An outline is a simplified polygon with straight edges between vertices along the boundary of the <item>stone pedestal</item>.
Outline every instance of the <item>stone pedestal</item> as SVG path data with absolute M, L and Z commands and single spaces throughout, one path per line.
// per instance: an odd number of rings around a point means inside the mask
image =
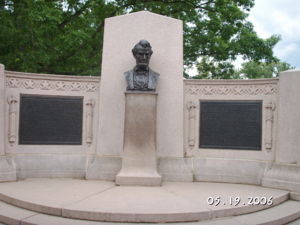
M 122 160 L 122 168 L 116 177 L 116 184 L 121 185 L 132 185 L 155 186 L 159 186 L 161 183 L 161 177 L 157 171 L 156 146 L 156 109 L 157 93 L 147 92 L 125 92 L 125 117 L 124 140 Z

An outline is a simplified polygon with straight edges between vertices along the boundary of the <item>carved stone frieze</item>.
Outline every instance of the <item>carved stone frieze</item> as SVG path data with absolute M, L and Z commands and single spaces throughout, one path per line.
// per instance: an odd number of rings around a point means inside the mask
M 20 78 L 12 77 L 7 77 L 6 82 L 6 87 L 11 88 L 18 88 L 31 89 L 46 90 L 67 91 L 75 91 L 92 92 L 96 92 L 99 88 L 99 82 L 79 81 L 77 82 L 65 80 L 57 80 L 35 79 L 29 79 L 21 77 Z
M 278 89 L 276 84 L 267 84 L 245 85 L 238 85 L 230 84 L 224 85 L 202 84 L 197 84 L 193 85 L 190 84 L 186 85 L 185 90 L 186 94 L 193 95 L 199 95 L 203 96 L 218 95 L 222 96 L 223 95 L 245 96 L 268 95 L 273 95 L 277 93 Z

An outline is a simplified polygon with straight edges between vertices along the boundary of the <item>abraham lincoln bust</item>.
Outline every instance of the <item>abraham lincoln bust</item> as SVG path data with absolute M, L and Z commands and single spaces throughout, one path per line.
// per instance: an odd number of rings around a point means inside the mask
M 156 89 L 157 80 L 159 76 L 160 75 L 149 68 L 149 63 L 152 53 L 153 53 L 152 48 L 149 42 L 145 40 L 140 40 L 134 47 L 132 50 L 133 56 L 135 57 L 136 61 L 136 66 L 131 70 L 124 73 L 127 83 L 127 91 L 155 91 Z

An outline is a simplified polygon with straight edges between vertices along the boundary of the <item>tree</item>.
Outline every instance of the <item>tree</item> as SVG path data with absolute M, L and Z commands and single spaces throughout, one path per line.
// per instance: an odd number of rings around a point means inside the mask
M 200 59 L 199 69 L 205 68 L 212 71 L 230 71 L 232 67 L 232 62 L 238 56 L 242 56 L 248 60 L 271 62 L 275 60 L 272 49 L 279 40 L 279 36 L 273 36 L 267 39 L 259 38 L 253 29 L 253 25 L 246 20 L 249 11 L 254 4 L 254 0 L 112 0 L 108 1 L 100 0 L 12 0 L 1 0 L 0 7 L 1 32 L 0 37 L 0 62 L 6 65 L 7 69 L 20 71 L 86 75 L 99 75 L 103 37 L 104 18 L 142 10 L 148 10 L 152 12 L 180 19 L 184 21 L 184 60 L 185 68 L 188 68 Z M 210 77 L 215 78 L 214 74 Z
M 100 75 L 100 65 L 104 23 L 105 18 L 116 14 L 115 8 L 110 4 L 100 0 L 85 0 L 87 1 L 73 0 L 61 1 L 55 0 L 51 1 L 43 0 L 11 0 L 2 2 L 0 14 L 0 18 L 1 22 L 0 27 L 1 31 L 0 38 L 0 62 L 4 64 L 8 70 L 12 70 L 30 72 L 38 72 L 64 74 L 96 75 Z
M 280 62 L 265 63 L 257 62 L 251 61 L 253 62 L 247 62 L 243 64 L 242 63 L 242 67 L 237 73 L 240 77 L 252 79 L 259 78 L 267 78 L 278 77 L 280 72 L 287 70 L 294 69 L 291 65 L 285 62 Z
M 219 62 L 205 56 L 201 58 L 201 59 L 197 64 L 197 69 L 199 73 L 200 74 L 192 78 L 197 79 L 234 79 L 234 78 L 238 79 L 238 77 L 235 70 L 234 65 L 226 61 L 223 61 Z
M 198 78 L 235 78 L 237 74 L 233 74 L 234 70 L 232 63 L 237 56 L 241 56 L 246 60 L 273 62 L 278 60 L 273 55 L 273 48 L 280 39 L 276 34 L 267 39 L 259 38 L 253 29 L 253 25 L 246 20 L 249 11 L 254 5 L 254 0 L 192 0 L 184 1 L 166 0 L 162 1 L 156 0 L 143 0 L 137 1 L 120 0 L 114 1 L 119 7 L 123 4 L 130 2 L 133 3 L 127 7 L 128 12 L 146 9 L 150 11 L 184 20 L 184 55 L 185 69 L 196 63 L 199 73 Z M 201 59 L 197 64 L 198 59 Z

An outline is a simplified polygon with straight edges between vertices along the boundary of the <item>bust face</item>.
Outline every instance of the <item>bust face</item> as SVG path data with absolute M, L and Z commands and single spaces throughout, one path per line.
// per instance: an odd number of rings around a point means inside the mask
M 141 68 L 145 68 L 148 67 L 151 56 L 151 53 L 149 49 L 137 49 L 134 56 L 136 60 L 136 65 Z

